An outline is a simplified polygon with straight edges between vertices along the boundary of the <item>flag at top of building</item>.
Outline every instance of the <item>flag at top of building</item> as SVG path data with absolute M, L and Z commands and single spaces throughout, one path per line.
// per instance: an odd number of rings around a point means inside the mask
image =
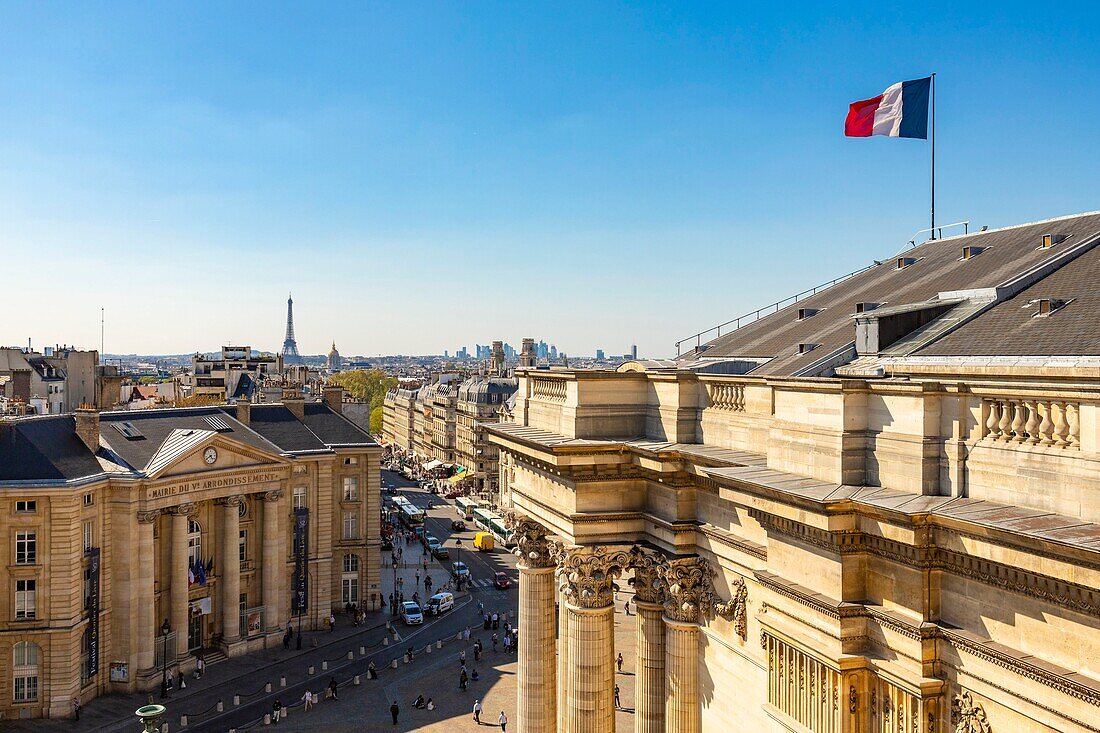
M 930 89 L 932 76 L 920 79 L 901 82 L 892 85 L 876 97 L 852 103 L 845 122 L 845 135 L 851 137 L 865 137 L 875 135 L 928 139 L 928 117 Z

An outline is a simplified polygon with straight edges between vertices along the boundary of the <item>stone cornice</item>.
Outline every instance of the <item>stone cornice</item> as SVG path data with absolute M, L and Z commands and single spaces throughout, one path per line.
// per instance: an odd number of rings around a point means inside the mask
M 840 620 L 840 602 L 835 600 L 807 592 L 800 587 L 766 571 L 755 571 L 754 576 L 759 583 L 773 592 L 803 605 L 823 615 L 835 620 Z

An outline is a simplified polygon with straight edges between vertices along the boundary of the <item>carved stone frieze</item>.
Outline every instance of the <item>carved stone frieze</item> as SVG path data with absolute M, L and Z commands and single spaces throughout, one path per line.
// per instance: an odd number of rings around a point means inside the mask
M 555 567 L 556 561 L 552 548 L 552 544 L 546 527 L 530 518 L 512 511 L 506 511 L 503 515 L 506 528 L 512 533 L 512 537 L 516 544 L 515 553 L 519 559 L 519 564 L 522 568 L 533 569 Z
M 974 702 L 969 691 L 954 696 L 952 704 L 952 721 L 955 733 L 990 733 L 991 728 L 987 720 L 985 712 L 981 704 Z
M 137 521 L 140 523 L 152 523 L 162 514 L 162 510 L 152 510 L 148 511 L 138 511 L 136 514 Z
M 738 577 L 733 586 L 733 593 L 729 602 L 715 602 L 714 611 L 720 616 L 733 622 L 736 632 L 744 641 L 747 637 L 747 587 L 743 578 Z
M 660 566 L 663 558 L 658 554 L 643 550 L 635 545 L 630 552 L 631 558 L 630 562 L 634 575 L 631 581 L 637 601 L 648 603 L 663 604 L 665 600 L 665 595 L 661 577 Z
M 175 515 L 192 516 L 197 514 L 197 505 L 194 503 L 184 503 L 168 508 L 165 512 Z
M 224 497 L 215 500 L 215 503 L 222 506 L 226 506 L 239 507 L 244 503 L 245 499 L 243 495 L 234 495 L 230 496 Z
M 630 563 L 630 552 L 597 546 L 552 546 L 551 555 L 557 559 L 560 566 L 558 573 L 559 587 L 570 603 L 580 608 L 595 609 L 612 606 L 616 579 Z
M 279 500 L 284 492 L 280 489 L 263 492 L 259 495 L 264 502 L 275 502 Z

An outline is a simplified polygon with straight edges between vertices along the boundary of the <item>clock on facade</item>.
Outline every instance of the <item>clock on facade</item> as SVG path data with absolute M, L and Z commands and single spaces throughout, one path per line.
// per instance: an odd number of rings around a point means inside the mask
M 213 464 L 217 459 L 217 450 L 213 447 L 208 447 L 204 452 L 203 457 L 206 464 Z

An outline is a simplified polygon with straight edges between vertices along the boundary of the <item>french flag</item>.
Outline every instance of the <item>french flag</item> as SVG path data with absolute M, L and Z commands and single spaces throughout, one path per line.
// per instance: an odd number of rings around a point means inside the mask
M 928 113 L 931 76 L 920 79 L 893 84 L 881 94 L 873 98 L 852 103 L 845 122 L 845 135 L 849 137 L 865 137 L 875 135 L 910 138 L 928 139 Z

